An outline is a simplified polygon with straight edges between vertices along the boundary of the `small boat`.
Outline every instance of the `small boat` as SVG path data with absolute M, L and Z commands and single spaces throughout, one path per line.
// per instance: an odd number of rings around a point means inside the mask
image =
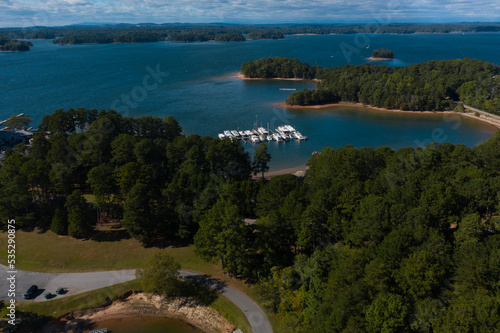
M 224 130 L 224 135 L 227 137 L 231 137 L 232 135 L 230 131 L 226 130 L 225 132 Z
M 272 135 L 267 135 L 266 138 L 267 141 L 269 142 L 273 140 Z
M 261 140 L 262 142 L 266 140 L 266 138 L 264 134 L 263 134 L 259 135 L 260 142 Z
M 295 132 L 295 137 L 299 140 L 307 140 L 307 137 L 302 135 L 300 132 Z
M 239 135 L 238 131 L 234 130 L 232 130 L 231 133 L 234 137 L 238 137 Z
M 254 128 L 252 131 L 254 135 L 258 136 L 259 135 L 261 134 L 256 130 Z
M 259 127 L 258 130 L 258 132 L 264 135 L 267 135 L 269 133 L 265 128 L 261 127 Z
M 259 137 L 255 136 L 257 135 L 252 135 L 250 138 L 251 142 L 254 143 L 259 143 L 260 141 Z
M 221 133 L 218 134 L 219 139 L 221 139 L 225 138 L 225 135 Z
M 252 131 L 248 130 L 245 130 L 245 132 L 246 136 L 251 137 L 249 136 L 253 135 Z
M 285 125 L 288 129 L 290 132 L 295 132 L 296 130 L 290 125 Z
M 283 138 L 279 135 L 281 134 L 275 133 L 273 133 L 273 140 L 279 142 L 283 142 Z
M 239 135 L 242 137 L 245 137 L 246 135 L 245 131 L 239 131 Z

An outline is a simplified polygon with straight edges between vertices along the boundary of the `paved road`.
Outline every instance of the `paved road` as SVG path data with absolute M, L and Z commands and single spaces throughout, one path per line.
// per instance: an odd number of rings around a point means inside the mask
M 135 270 L 125 270 L 98 272 L 80 273 L 41 273 L 18 270 L 15 274 L 16 280 L 16 299 L 21 301 L 25 292 L 30 286 L 34 284 L 38 286 L 39 290 L 34 299 L 27 301 L 32 302 L 39 302 L 46 301 L 41 295 L 46 292 L 54 293 L 59 288 L 65 288 L 68 292 L 63 295 L 58 295 L 54 298 L 59 298 L 73 295 L 128 281 L 135 279 Z M 254 333 L 273 333 L 272 328 L 270 323 L 264 312 L 261 309 L 252 299 L 240 291 L 208 276 L 200 273 L 181 269 L 180 274 L 182 278 L 199 283 L 202 283 L 220 292 L 233 302 L 236 306 L 240 308 L 247 318 L 251 326 Z M 7 279 L 10 275 L 6 266 L 0 265 L 0 300 L 8 300 L 9 281 Z

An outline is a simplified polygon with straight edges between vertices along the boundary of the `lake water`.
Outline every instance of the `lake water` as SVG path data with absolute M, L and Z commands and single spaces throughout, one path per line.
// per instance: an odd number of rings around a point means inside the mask
M 98 323 L 95 329 L 102 328 L 107 328 L 108 333 L 188 333 L 201 333 L 205 332 L 183 321 L 178 319 L 158 317 L 131 317 L 129 318 L 125 318 L 106 320 Z
M 115 108 L 128 116 L 156 115 L 162 117 L 171 114 L 180 122 L 185 134 L 214 135 L 228 129 L 251 129 L 255 121 L 266 128 L 268 122 L 272 129 L 287 122 L 309 137 L 308 142 L 292 142 L 285 144 L 269 143 L 269 150 L 272 155 L 271 170 L 304 165 L 313 151 L 320 151 L 324 146 L 339 147 L 351 144 L 357 147 L 371 147 L 388 146 L 395 149 L 407 146 L 417 146 L 434 141 L 448 141 L 472 146 L 491 137 L 494 130 L 492 126 L 470 118 L 450 119 L 438 114 L 404 114 L 355 109 L 315 110 L 288 110 L 274 105 L 285 100 L 290 92 L 279 88 L 313 88 L 315 83 L 302 81 L 243 81 L 231 77 L 241 68 L 242 62 L 263 57 L 280 56 L 295 58 L 312 64 L 328 67 L 366 63 L 374 48 L 384 47 L 394 51 L 396 60 L 383 63 L 392 66 L 402 66 L 434 59 L 473 58 L 500 63 L 500 33 L 465 34 L 357 35 L 288 36 L 283 40 L 252 41 L 239 43 L 165 43 L 57 46 L 46 40 L 34 40 L 32 51 L 23 53 L 0 53 L 0 120 L 22 112 L 32 115 L 36 126 L 44 116 L 60 108 L 81 107 L 101 109 Z M 143 79 L 157 68 L 162 72 L 158 82 Z M 125 96 L 136 96 L 127 105 Z M 253 154 L 254 146 L 246 144 L 248 151 Z

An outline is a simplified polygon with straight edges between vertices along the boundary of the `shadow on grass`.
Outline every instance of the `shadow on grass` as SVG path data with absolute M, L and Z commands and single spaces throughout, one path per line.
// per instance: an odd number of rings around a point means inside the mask
M 225 283 L 205 275 L 199 275 L 195 276 L 191 276 L 183 277 L 184 281 L 181 281 L 181 295 L 188 297 L 194 297 L 198 300 L 205 305 L 209 305 L 213 303 L 217 298 L 219 293 L 224 289 L 226 285 Z

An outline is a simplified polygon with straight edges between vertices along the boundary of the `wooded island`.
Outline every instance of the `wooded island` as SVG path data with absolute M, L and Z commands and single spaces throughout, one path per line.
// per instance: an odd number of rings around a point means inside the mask
M 246 62 L 241 66 L 244 76 L 257 78 L 290 77 L 309 79 L 314 78 L 319 80 L 316 89 L 305 89 L 291 94 L 285 102 L 289 105 L 300 105 L 304 106 L 328 104 L 343 102 L 350 102 L 390 109 L 413 111 L 436 111 L 453 110 L 454 102 L 459 100 L 473 107 L 500 115 L 500 66 L 483 61 L 471 59 L 437 60 L 401 67 L 392 67 L 381 65 L 349 65 L 333 68 L 322 68 L 286 58 L 275 57 Z
M 4 36 L 0 36 L 0 52 L 18 52 L 29 51 L 31 46 L 33 46 L 31 42 L 26 41 L 22 41 L 14 39 Z

